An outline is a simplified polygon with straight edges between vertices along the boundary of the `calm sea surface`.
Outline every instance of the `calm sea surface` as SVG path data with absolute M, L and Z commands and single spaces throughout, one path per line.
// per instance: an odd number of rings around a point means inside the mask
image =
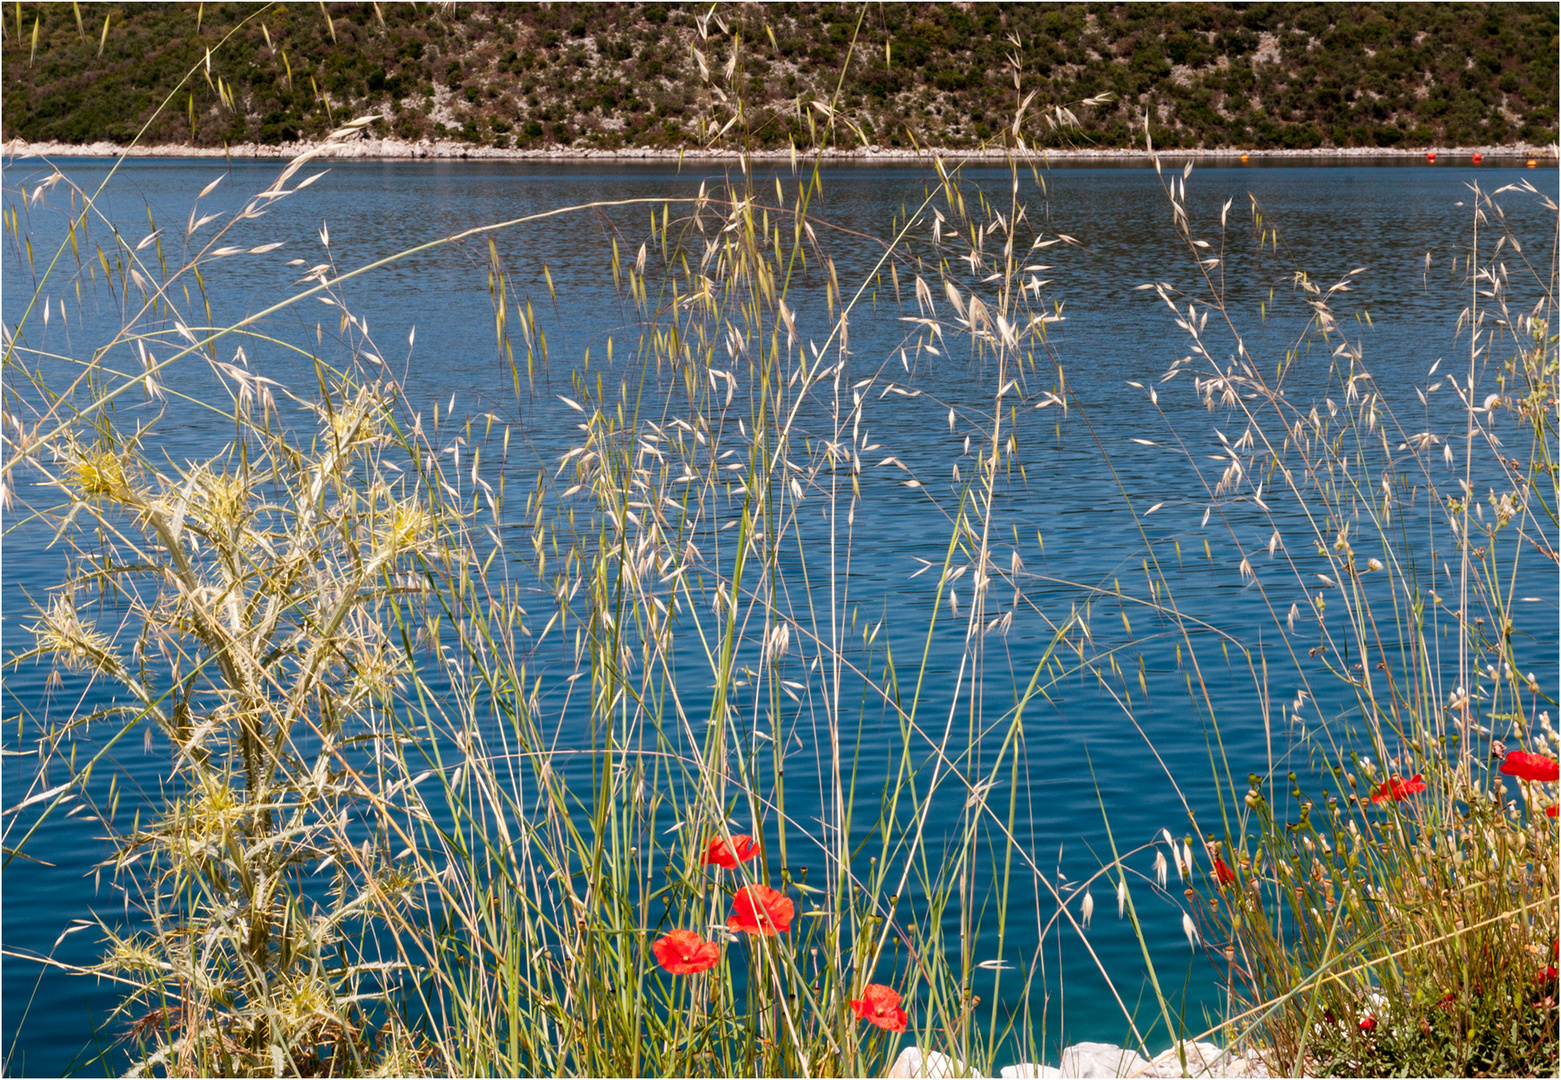
M 1164 282 L 1203 300 L 1193 255 L 1177 238 L 1161 183 L 1149 167 L 1064 166 L 1021 183 L 1028 227 L 1074 238 L 1039 251 L 1046 302 L 1062 305 L 1048 356 L 1024 389 L 1033 402 L 1065 371 L 1075 405 L 1017 415 L 1017 474 L 996 500 L 994 534 L 1022 557 L 1036 609 L 1056 623 L 1094 586 L 1145 594 L 1143 562 L 1152 549 L 1183 611 L 1268 657 L 1268 725 L 1250 677 L 1210 636 L 1201 647 L 1231 772 L 1304 769 L 1307 754 L 1277 705 L 1309 688 L 1304 723 L 1342 715 L 1351 703 L 1306 650 L 1316 632 L 1285 642 L 1284 611 L 1302 594 L 1264 546 L 1277 526 L 1299 555 L 1311 537 L 1294 505 L 1270 495 L 1273 516 L 1225 499 L 1205 525 L 1222 450 L 1215 429 L 1237 439 L 1238 421 L 1203 408 L 1186 377 L 1158 386 L 1158 406 L 1143 391 L 1186 351 L 1186 336 L 1145 282 Z M 1186 184 L 1196 234 L 1217 241 L 1221 206 L 1231 199 L 1226 285 L 1230 312 L 1259 366 L 1271 372 L 1306 327 L 1294 280 L 1299 269 L 1325 287 L 1363 267 L 1333 306 L 1405 433 L 1453 429 L 1459 411 L 1445 386 L 1423 404 L 1415 391 L 1468 366 L 1468 336 L 1457 337 L 1459 313 L 1468 305 L 1473 191 L 1529 181 L 1555 198 L 1554 171 L 1447 165 L 1199 167 Z M 612 238 L 630 259 L 647 232 L 648 206 L 549 218 L 495 236 L 513 291 L 529 298 L 549 341 L 549 362 L 519 401 L 495 344 L 485 238 L 419 255 L 349 282 L 344 292 L 421 407 L 497 417 L 516 426 L 526 448 L 506 463 L 511 492 L 529 488 L 537 468 L 573 444 L 579 417 L 559 402 L 588 348 L 598 369 L 611 336 L 620 358 L 635 339 L 635 313 L 612 286 Z M 1203 820 L 1215 820 L 1208 719 L 1188 699 L 1173 635 L 1147 609 L 1130 608 L 1135 641 L 1123 663 L 1144 663 L 1147 697 L 1131 682 L 1133 723 L 1091 677 L 1061 681 L 1027 717 L 1018 835 L 1054 884 L 1089 877 L 1110 856 L 1103 811 L 1119 848 L 1144 846 L 1163 828 L 1188 831 L 1167 770 Z M 270 254 L 223 260 L 205 273 L 214 324 L 228 324 L 299 291 L 296 260 L 320 261 L 322 224 L 337 268 L 348 269 L 463 229 L 590 200 L 688 197 L 727 178 L 709 167 L 351 162 L 240 230 L 234 244 L 286 243 Z M 925 481 L 921 491 L 870 475 L 854 527 L 850 604 L 868 624 L 880 620 L 897 657 L 919 657 L 937 573 L 911 578 L 923 558 L 941 564 L 948 542 L 952 460 L 975 472 L 960 444 L 992 402 L 994 374 L 959 347 L 899 365 L 907 328 L 887 278 L 872 281 L 850 330 L 852 384 L 892 362 L 895 380 L 921 397 L 888 396 L 863 415 L 877 442 Z M 93 873 L 109 849 L 92 824 L 56 816 L 26 843 L 34 862 L 14 858 L 3 875 L 3 1044 L 11 1071 L 45 1075 L 81 1066 L 124 1032 L 122 1022 L 96 1031 L 116 1000 L 113 985 L 43 967 L 35 957 L 90 963 L 100 935 L 77 920 L 125 921 L 126 899 Z M 99 209 L 133 244 L 158 223 L 171 265 L 198 193 L 226 173 L 200 212 L 232 212 L 276 175 L 277 165 L 202 160 L 129 162 L 99 198 Z M 824 171 L 820 235 L 848 295 L 869 276 L 886 240 L 926 195 L 931 171 L 907 167 L 836 167 Z M 48 171 L 25 162 L 5 170 L 4 205 L 31 238 L 32 256 L 5 234 L 2 317 L 15 329 L 72 207 L 64 184 L 26 200 Z M 1065 1015 L 1065 1041 L 1127 1039 L 1095 963 L 1069 930 L 1045 943 L 1051 1023 Z M 26 664 L 5 673 L 3 805 L 15 806 L 35 777 L 30 725 L 70 714 L 79 682 L 49 692 L 46 669 Z M 62 561 L 49 532 L 8 512 L 3 551 L 3 647 L 8 657 L 28 646 L 31 602 L 57 583 Z M 72 255 L 46 286 L 52 317 L 29 316 L 28 346 L 83 358 L 120 324 L 114 295 L 84 283 L 79 301 Z M 1139 899 L 1162 983 L 1176 989 L 1190 1027 L 1219 1005 L 1216 968 L 1184 943 L 1174 877 L 1169 897 Z M 1510 309 L 1531 309 L 1555 260 L 1556 220 L 1532 194 L 1512 190 L 1497 197 L 1522 247 L 1508 259 Z M 1552 698 L 1557 694 L 1557 588 L 1553 566 L 1534 566 L 1515 605 L 1520 654 Z M 1146 1025 L 1152 1013 L 1138 943 L 1115 915 L 1110 884 L 1098 883 L 1090 945 Z M 1048 644 L 1044 621 L 1033 617 L 989 645 L 984 693 L 1001 714 Z M 175 401 L 158 426 L 156 453 L 178 463 L 216 452 L 232 430 Z M 157 804 L 168 766 L 161 744 L 134 736 L 113 751 L 125 793 L 120 812 Z M 872 801 L 899 754 L 899 727 L 873 712 L 863 727 L 859 787 Z M 946 619 L 934 641 L 925 715 L 946 714 L 957 676 L 962 620 Z M 307 360 L 247 346 L 250 366 L 307 397 L 315 379 Z M 1325 405 L 1328 348 L 1312 345 L 1286 384 L 1291 400 Z M 1039 947 L 1032 912 L 1004 944 L 975 942 L 976 957 L 1029 966 Z M 823 341 L 828 331 L 816 269 L 795 294 L 802 337 Z M 323 309 L 313 299 L 274 318 L 277 336 L 307 341 Z M 1010 180 L 1005 169 L 967 170 L 967 203 L 978 187 L 1006 215 Z M 957 821 L 967 792 L 948 785 L 935 798 L 934 831 Z M 1129 641 L 1114 604 L 1096 612 L 1097 646 Z M 92 191 L 107 172 L 102 161 L 61 161 L 72 183 Z M 168 380 L 184 394 L 214 390 L 209 371 L 192 367 Z M 1477 369 L 1478 397 L 1491 392 L 1504 344 Z M 1279 238 L 1258 253 L 1253 200 Z M 1167 443 L 1174 428 L 1193 459 L 1138 442 Z M 1266 593 L 1234 571 L 1247 551 Z M 570 670 L 564 655 L 536 657 L 534 670 Z M 26 830 L 27 811 L 6 825 L 8 847 Z M 147 402 L 125 403 L 119 419 L 156 412 Z M 753 184 L 773 199 L 774 175 L 760 170 Z M 1128 861 L 1147 875 L 1152 852 Z M 1497 234 L 1482 223 L 1482 255 Z M 1000 994 L 1018 998 L 1010 975 Z

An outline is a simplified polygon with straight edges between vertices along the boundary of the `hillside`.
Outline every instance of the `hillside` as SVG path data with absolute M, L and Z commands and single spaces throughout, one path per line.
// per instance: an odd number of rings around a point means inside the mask
M 165 99 L 141 140 L 207 146 L 316 138 L 352 116 L 379 112 L 376 134 L 521 148 L 738 146 L 809 149 L 820 144 L 966 148 L 1009 137 L 1016 105 L 1034 91 L 1020 130 L 1030 146 L 1141 146 L 1145 116 L 1157 145 L 1210 148 L 1414 147 L 1552 143 L 1557 139 L 1558 19 L 1554 4 L 716 4 L 624 4 L 217 4 L 19 4 L 4 13 L 2 134 L 8 140 L 129 143 Z

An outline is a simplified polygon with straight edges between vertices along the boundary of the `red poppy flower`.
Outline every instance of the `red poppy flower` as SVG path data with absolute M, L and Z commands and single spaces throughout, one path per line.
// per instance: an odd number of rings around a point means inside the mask
M 909 1017 L 899 1006 L 901 996 L 889 987 L 879 984 L 869 984 L 864 990 L 864 996 L 860 999 L 850 1001 L 849 1005 L 859 1018 L 893 1033 L 904 1033 Z
M 694 932 L 683 929 L 675 929 L 653 943 L 652 950 L 661 966 L 672 974 L 691 974 L 704 971 L 715 965 L 719 959 L 719 948 L 715 943 L 704 940 Z
M 1521 780 L 1544 782 L 1557 782 L 1561 777 L 1561 763 L 1544 755 L 1518 751 L 1514 751 L 1507 754 L 1500 768 L 1502 774 L 1513 776 Z
M 1372 802 L 1380 802 L 1388 800 L 1401 801 L 1410 795 L 1427 790 L 1422 775 L 1416 773 L 1408 781 L 1396 776 L 1382 783 L 1379 789 L 1371 797 Z
M 1558 968 L 1552 965 L 1548 965 L 1538 971 L 1535 982 L 1544 983 L 1558 981 Z
M 760 885 L 750 885 L 738 891 L 734 899 L 733 911 L 728 923 L 730 930 L 761 936 L 775 936 L 780 933 L 787 933 L 794 914 L 793 902 L 776 890 Z
M 730 841 L 717 837 L 709 841 L 704 860 L 705 865 L 713 864 L 725 869 L 733 869 L 741 862 L 745 862 L 758 854 L 758 848 L 752 836 L 744 834 L 733 835 Z
M 1214 860 L 1214 872 L 1217 883 L 1222 886 L 1236 881 L 1236 874 L 1221 858 L 1216 856 Z
M 1559 813 L 1561 813 L 1561 805 L 1553 804 L 1545 810 L 1546 815 L 1552 818 L 1557 818 Z
M 1378 1021 L 1373 1017 L 1367 1014 L 1359 1023 L 1359 1030 L 1366 1033 L 1374 1032 L 1378 1025 Z

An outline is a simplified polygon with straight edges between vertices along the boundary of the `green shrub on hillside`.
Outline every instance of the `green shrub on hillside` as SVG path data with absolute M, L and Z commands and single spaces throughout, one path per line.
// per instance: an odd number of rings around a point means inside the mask
M 200 5 L 17 5 L 4 21 L 4 134 L 7 139 L 130 142 L 158 103 L 171 95 L 176 106 L 153 122 L 143 141 L 211 146 L 322 137 L 346 117 L 379 112 L 378 135 L 464 139 L 494 145 L 700 146 L 710 137 L 697 117 L 722 101 L 700 75 L 697 47 L 725 98 L 741 96 L 752 114 L 727 135 L 752 148 L 813 147 L 819 140 L 856 140 L 848 126 L 819 127 L 808 100 L 831 101 L 857 128 L 887 146 L 972 147 L 999 131 L 981 117 L 1014 111 L 1008 58 L 1017 56 L 1024 92 L 1038 91 L 1023 134 L 1030 145 L 1128 146 L 1141 139 L 1144 115 L 1159 146 L 1292 148 L 1545 143 L 1556 140 L 1558 23 L 1554 6 L 1512 4 L 984 5 L 971 11 L 939 4 L 720 6 L 665 4 L 329 5 L 329 25 L 319 7 L 225 3 Z M 1081 113 L 1082 133 L 1047 124 L 1045 110 L 1107 93 L 1112 100 Z M 210 49 L 210 70 L 181 82 Z M 737 67 L 723 72 L 737 42 Z

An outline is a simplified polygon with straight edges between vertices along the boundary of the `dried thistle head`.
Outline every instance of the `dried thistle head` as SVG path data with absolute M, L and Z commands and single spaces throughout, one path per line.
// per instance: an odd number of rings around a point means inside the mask
M 391 643 L 381 622 L 360 610 L 349 617 L 347 638 L 353 643 L 350 680 L 340 698 L 344 708 L 350 711 L 360 706 L 364 701 L 388 696 L 401 686 L 410 666 L 403 652 Z
M 285 1026 L 295 1031 L 319 1026 L 322 1022 L 335 1021 L 335 997 L 329 985 L 316 974 L 301 972 L 281 987 L 280 999 L 281 1013 Z
M 350 394 L 348 385 L 341 387 L 338 394 L 332 395 L 330 408 L 316 406 L 324 430 L 330 437 L 330 447 L 344 452 L 357 447 L 375 444 L 383 439 L 382 416 L 383 406 L 378 386 L 358 386 L 356 394 Z
M 249 487 L 242 478 L 231 473 L 202 470 L 195 487 L 198 511 L 208 525 L 225 532 L 242 526 L 249 516 Z
M 187 856 L 190 852 L 220 847 L 224 837 L 237 829 L 253 808 L 219 775 L 203 771 L 187 797 L 175 801 L 163 821 L 159 838 L 182 856 Z
M 158 975 L 173 971 L 165 953 L 153 939 L 145 935 L 136 934 L 125 937 L 112 936 L 110 947 L 103 959 L 95 968 L 104 972 Z
M 123 502 L 131 493 L 127 472 L 123 458 L 113 450 L 98 448 L 78 448 L 73 449 L 67 461 L 67 486 L 82 500 L 110 499 Z
M 382 513 L 379 532 L 380 546 L 385 557 L 423 550 L 432 545 L 436 534 L 436 519 L 415 497 L 390 503 Z
M 360 442 L 371 442 L 377 433 L 372 414 L 367 410 L 356 406 L 343 409 L 336 410 L 328 414 L 327 425 L 335 445 L 343 449 Z
M 114 651 L 112 637 L 97 630 L 82 618 L 76 606 L 74 590 L 66 590 L 54 594 L 47 608 L 41 609 L 39 621 L 27 628 L 34 636 L 37 650 L 41 655 L 53 655 L 74 670 L 91 670 L 118 678 L 125 675 L 126 669 Z

